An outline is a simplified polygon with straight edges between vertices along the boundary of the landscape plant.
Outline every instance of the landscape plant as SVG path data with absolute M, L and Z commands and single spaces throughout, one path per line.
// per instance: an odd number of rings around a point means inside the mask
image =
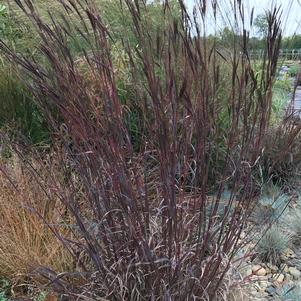
M 253 213 L 252 217 L 254 222 L 259 225 L 274 223 L 280 222 L 280 219 L 287 209 L 290 201 L 290 196 L 281 192 L 276 195 L 268 195 L 263 194 L 259 199 Z
M 43 146 L 49 143 L 49 135 L 47 125 L 35 102 L 34 103 L 33 96 L 24 83 L 20 81 L 17 74 L 12 70 L 12 66 L 5 64 L 1 64 L 0 89 L 0 128 L 4 129 L 11 134 L 12 139 L 16 139 L 20 135 L 30 143 L 30 144 Z
M 256 250 L 257 255 L 263 262 L 270 263 L 277 265 L 281 264 L 281 255 L 283 255 L 285 250 L 289 247 L 290 241 L 290 236 L 286 233 L 282 232 L 282 230 L 279 226 L 273 225 L 262 235 L 259 241 Z
M 201 1 L 192 15 L 188 13 L 183 1 L 179 0 L 179 14 L 175 17 L 167 0 L 159 6 L 166 26 L 156 32 L 150 19 L 145 18 L 150 7 L 145 1 L 121 1 L 123 9 L 129 12 L 130 29 L 137 42 L 136 48 L 124 36 L 123 45 L 128 57 L 133 90 L 131 106 L 125 106 L 118 93 L 112 50 L 114 44 L 94 1 L 60 0 L 61 14 L 50 13 L 49 21 L 43 19 L 31 1 L 15 0 L 23 13 L 32 23 L 41 40 L 39 52 L 45 64 L 14 51 L 4 41 L 0 42 L 1 53 L 22 70 L 21 74 L 51 130 L 54 143 L 52 148 L 59 170 L 53 168 L 53 160 L 41 160 L 42 154 L 21 152 L 19 144 L 12 145 L 33 175 L 36 185 L 43 187 L 49 204 L 57 200 L 66 208 L 72 240 L 67 237 L 59 225 L 46 223 L 77 264 L 75 270 L 58 275 L 48 268 L 40 269 L 41 274 L 48 277 L 55 291 L 75 299 L 144 300 L 212 300 L 225 298 L 225 277 L 230 270 L 232 260 L 243 245 L 240 236 L 252 211 L 258 190 L 255 178 L 260 162 L 271 113 L 273 83 L 276 75 L 281 36 L 278 8 L 273 9 L 267 16 L 266 55 L 263 61 L 260 79 L 256 76 L 248 52 L 249 37 L 245 25 L 243 1 L 235 0 L 232 12 L 238 31 L 233 40 L 234 45 L 224 53 L 206 38 L 205 24 L 211 10 L 216 21 L 220 12 L 217 1 Z M 135 147 L 124 114 L 127 109 L 140 113 L 138 120 L 143 126 L 140 132 L 139 147 Z M 87 42 L 80 52 L 73 52 L 69 42 L 75 39 L 74 30 Z M 223 89 L 221 76 L 229 79 L 227 89 Z M 298 134 L 297 128 L 287 133 L 291 140 Z M 87 82 L 82 66 L 88 70 L 91 86 Z M 32 157 L 41 168 L 37 168 L 31 164 Z M 263 257 L 271 253 L 269 248 Z
M 69 271 L 74 264 L 73 260 L 68 251 L 64 249 L 62 245 L 51 231 L 47 224 L 53 224 L 60 228 L 60 232 L 65 232 L 65 236 L 68 237 L 69 229 L 65 226 L 64 217 L 64 208 L 53 197 L 51 204 L 46 197 L 43 188 L 36 183 L 33 175 L 24 169 L 24 165 L 15 157 L 11 157 L 6 159 L 1 158 L 1 171 L 10 176 L 10 181 L 5 177 L 0 177 L 0 277 L 0 292 L 4 290 L 6 295 L 9 295 L 8 287 L 13 286 L 15 293 L 26 292 L 26 285 L 32 288 L 47 283 L 49 279 L 43 279 L 37 272 L 40 267 L 54 269 L 60 272 L 64 272 Z M 37 166 L 32 160 L 31 164 Z
M 264 149 L 261 162 L 260 171 L 264 179 L 270 179 L 270 181 L 282 187 L 291 187 L 289 188 L 297 187 L 298 183 L 298 177 L 295 176 L 299 174 L 300 164 L 300 154 L 299 150 L 300 140 L 300 133 L 299 133 L 301 124 L 293 118 L 289 114 L 282 122 L 275 126 L 271 126 L 264 137 Z

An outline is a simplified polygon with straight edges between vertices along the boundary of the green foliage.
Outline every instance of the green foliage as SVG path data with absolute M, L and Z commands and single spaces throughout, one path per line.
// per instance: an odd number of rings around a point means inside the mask
M 262 237 L 258 243 L 256 250 L 259 258 L 264 262 L 269 262 L 273 264 L 278 264 L 281 262 L 281 258 L 280 258 L 283 253 L 288 247 L 290 242 L 290 238 L 287 234 L 283 233 L 281 229 L 274 224 Z
M 257 32 L 260 36 L 265 37 L 268 31 L 268 22 L 266 14 L 261 14 L 257 16 L 254 21 L 254 24 L 257 29 Z
M 44 301 L 47 295 L 47 293 L 42 291 L 43 292 L 40 292 L 36 298 L 33 300 L 38 301 Z
M 290 50 L 297 49 L 301 49 L 301 35 L 295 35 L 288 37 L 284 37 L 282 43 L 282 47 L 285 49 L 292 49 Z
M 7 301 L 8 300 L 4 292 L 0 292 L 0 301 Z
M 125 38 L 123 37 L 127 37 L 127 43 L 133 47 L 137 47 L 138 43 L 134 33 L 132 29 L 134 25 L 133 24 L 133 20 L 128 8 L 122 1 L 100 0 L 96 0 L 96 4 L 101 10 L 102 15 L 104 22 L 107 26 L 115 42 L 119 42 Z M 159 35 L 164 29 L 164 24 L 168 25 L 166 19 L 162 10 L 161 1 L 159 0 L 149 1 L 147 4 L 147 10 L 141 10 L 142 23 L 149 28 L 152 28 L 151 34 L 155 35 Z M 169 6 L 171 10 L 174 18 L 180 17 L 180 13 L 179 4 L 177 0 L 169 0 Z
M 282 81 L 278 80 L 274 85 L 272 103 L 272 108 L 271 112 L 270 121 L 271 125 L 278 125 L 282 118 L 283 118 L 285 111 L 286 108 L 290 99 L 289 98 L 289 92 L 291 88 L 290 82 L 289 84 L 288 81 Z
M 231 48 L 232 48 L 234 43 L 237 38 L 237 36 L 233 30 L 226 26 L 221 30 L 220 31 L 218 36 L 219 40 L 219 44 L 226 47 Z
M 7 8 L 5 5 L 1 4 L 0 5 L 0 38 L 3 39 L 9 37 L 11 32 L 10 31 L 10 23 Z
M 11 286 L 9 281 L 7 279 L 3 278 L 1 279 L 0 280 L 0 301 L 7 301 L 8 299 L 7 295 L 8 296 L 9 295 L 10 287 Z
M 28 90 L 14 74 L 9 68 L 3 68 L 0 78 L 0 127 L 9 127 L 12 135 L 15 135 L 18 131 L 27 138 L 32 144 L 42 144 L 49 141 L 49 136 L 48 131 L 41 114 L 33 100 L 32 96 Z
M 294 77 L 298 74 L 299 68 L 299 66 L 297 65 L 293 65 L 289 68 L 288 72 L 289 76 Z
M 290 80 L 288 79 L 284 80 L 276 80 L 273 87 L 273 91 L 277 91 L 280 90 L 284 92 L 288 92 L 287 93 L 291 92 L 292 88 L 292 85 Z
M 19 22 L 17 18 L 11 14 L 6 6 L 0 3 L 0 39 L 4 41 L 8 45 L 17 49 L 24 54 L 28 53 L 28 49 L 32 50 L 35 43 L 33 43 L 34 39 L 32 38 L 31 33 L 28 26 Z

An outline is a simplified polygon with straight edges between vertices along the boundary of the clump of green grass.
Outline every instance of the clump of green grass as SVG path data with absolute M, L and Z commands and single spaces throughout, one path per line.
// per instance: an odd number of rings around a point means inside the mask
M 2 66 L 0 77 L 0 126 L 1 128 L 5 127 L 10 128 L 11 135 L 13 136 L 17 133 L 21 133 L 27 140 L 34 144 L 43 144 L 49 142 L 49 133 L 45 122 L 34 101 L 33 96 L 30 92 L 20 80 L 16 74 L 7 66 Z
M 285 111 L 290 99 L 289 96 L 289 92 L 288 88 L 285 83 L 281 87 L 279 83 L 278 86 L 274 87 L 273 92 L 272 104 L 271 119 L 271 124 L 275 124 L 275 125 L 279 124 L 279 121 L 283 118 Z
M 281 256 L 288 247 L 290 242 L 290 236 L 282 232 L 282 231 L 277 225 L 273 225 L 262 237 L 258 243 L 256 250 L 259 258 L 264 262 L 269 262 L 278 265 L 281 261 Z
M 10 283 L 6 278 L 2 278 L 2 280 L 0 277 L 0 301 L 4 301 L 8 300 L 8 297 L 10 289 L 11 284 Z
M 299 68 L 299 66 L 297 65 L 293 65 L 289 68 L 288 72 L 289 76 L 294 77 L 298 74 Z

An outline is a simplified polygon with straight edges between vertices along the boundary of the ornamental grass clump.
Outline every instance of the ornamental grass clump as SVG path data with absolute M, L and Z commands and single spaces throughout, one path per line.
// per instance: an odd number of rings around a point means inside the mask
M 260 225 L 270 223 L 274 223 L 282 221 L 283 214 L 288 210 L 288 206 L 291 199 L 289 195 L 280 192 L 279 194 L 274 196 L 270 195 L 264 195 L 260 197 L 252 215 L 252 219 L 256 224 Z
M 278 226 L 273 225 L 271 228 L 266 231 L 260 239 L 257 246 L 256 251 L 259 257 L 263 262 L 270 263 L 278 265 L 281 261 L 281 255 L 283 255 L 285 250 L 289 247 L 290 241 L 290 236 L 282 231 Z
M 212 14 L 216 22 L 221 13 L 217 1 L 200 1 L 193 14 L 189 14 L 182 0 L 178 1 L 176 7 L 169 5 L 169 1 L 155 2 L 121 0 L 121 11 L 127 16 L 135 47 L 123 36 L 122 44 L 128 57 L 133 97 L 131 106 L 125 106 L 118 93 L 115 70 L 111 52 L 114 41 L 94 1 L 60 0 L 61 14 L 49 13 L 50 17 L 45 22 L 30 0 L 16 2 L 33 25 L 40 39 L 39 56 L 42 60 L 30 59 L 10 49 L 4 42 L 0 42 L 0 48 L 3 54 L 20 68 L 52 133 L 54 153 L 59 163 L 60 176 L 51 168 L 52 160 L 41 160 L 41 164 L 48 173 L 46 186 L 66 207 L 72 239 L 66 238 L 58 225 L 48 225 L 77 263 L 74 271 L 56 276 L 55 271 L 39 269 L 41 273 L 48 276 L 55 290 L 74 298 L 121 300 L 213 300 L 223 297 L 225 278 L 242 243 L 239 238 L 253 207 L 256 193 L 256 176 L 271 111 L 273 81 L 275 77 L 281 37 L 279 10 L 275 8 L 268 15 L 268 29 L 265 54 L 260 78 L 255 75 L 248 51 L 249 35 L 245 27 L 243 1 L 235 0 L 232 12 L 237 31 L 230 49 L 219 49 L 215 42 L 206 38 L 205 22 Z M 129 109 L 139 113 L 132 123 L 136 122 L 139 140 L 133 139 L 125 116 Z M 158 31 L 147 13 L 156 4 L 164 24 Z M 79 36 L 86 41 L 82 51 L 72 52 L 69 46 Z M 45 183 L 43 173 L 38 173 L 28 164 L 39 185 Z M 88 84 L 82 69 L 84 63 L 93 84 Z M 222 193 L 227 189 L 228 193 L 225 207 Z M 27 156 L 19 152 L 25 161 Z M 51 195 L 45 193 L 51 202 Z

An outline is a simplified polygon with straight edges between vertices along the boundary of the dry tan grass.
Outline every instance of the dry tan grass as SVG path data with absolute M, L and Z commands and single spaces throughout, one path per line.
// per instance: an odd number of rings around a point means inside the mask
M 0 277 L 6 277 L 10 279 L 14 282 L 21 282 L 40 265 L 48 267 L 58 271 L 65 271 L 70 269 L 71 261 L 71 257 L 63 247 L 40 217 L 30 207 L 34 208 L 48 223 L 57 223 L 60 218 L 59 209 L 55 202 L 49 202 L 42 190 L 28 173 L 23 172 L 21 166 L 15 158 L 9 165 L 1 163 L 1 167 L 7 168 L 9 174 L 17 185 L 18 192 L 13 186 L 9 180 L 1 173 L 0 178 Z

